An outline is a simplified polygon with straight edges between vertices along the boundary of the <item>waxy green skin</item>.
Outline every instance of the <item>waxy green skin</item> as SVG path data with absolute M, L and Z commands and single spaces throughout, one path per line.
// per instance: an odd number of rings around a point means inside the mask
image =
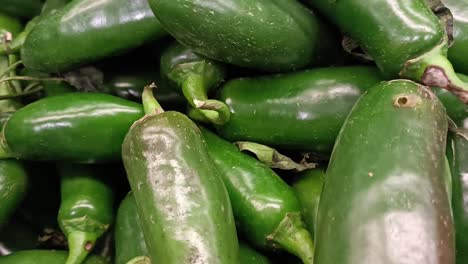
M 271 262 L 268 258 L 256 251 L 252 248 L 246 243 L 240 242 L 239 245 L 239 254 L 240 262 L 238 263 L 259 264 L 270 264 Z
M 67 256 L 67 251 L 47 250 L 26 250 L 24 251 L 19 251 L 7 256 L 0 257 L 0 264 L 60 264 L 64 264 L 66 260 Z M 96 256 L 91 256 L 82 263 L 84 264 L 108 264 L 110 263 L 100 257 Z
M 302 0 L 323 14 L 334 23 L 343 31 L 359 42 L 362 47 L 374 60 L 385 76 L 393 78 L 397 77 L 407 61 L 415 58 L 432 49 L 443 40 L 445 31 L 438 19 L 426 5 L 424 0 L 407 1 L 403 0 L 382 0 L 370 1 L 350 0 L 340 1 L 318 0 Z
M 18 158 L 30 160 L 56 160 L 86 163 L 106 162 L 120 160 L 121 144 L 131 124 L 143 116 L 142 105 L 109 95 L 94 93 L 70 93 L 41 99 L 22 108 L 15 112 L 5 125 L 3 133 L 4 139 L 11 155 Z
M 287 250 L 294 254 L 298 254 L 299 248 L 295 247 L 293 251 L 275 240 L 274 234 L 279 228 L 281 223 L 286 217 L 288 213 L 301 213 L 301 206 L 291 187 L 286 184 L 275 172 L 265 165 L 257 160 L 240 152 L 234 145 L 220 138 L 202 127 L 203 135 L 207 143 L 209 152 L 218 169 L 229 194 L 232 205 L 234 216 L 240 232 L 255 246 L 265 249 L 273 249 L 278 248 Z M 294 227 L 299 231 L 304 229 L 303 225 Z M 298 243 L 306 243 L 303 241 L 295 241 Z
M 116 219 L 115 230 L 115 264 L 125 264 L 132 259 L 139 256 L 148 256 L 148 250 L 144 238 L 136 203 L 134 195 L 130 191 L 121 203 L 118 210 Z
M 4 225 L 15 211 L 25 196 L 28 185 L 28 178 L 27 173 L 21 161 L 13 159 L 8 159 L 4 160 L 0 160 L 0 197 L 2 202 L 0 204 L 0 227 Z
M 150 257 L 155 263 L 180 264 L 187 264 L 196 262 L 209 263 L 238 264 L 238 244 L 235 225 L 228 194 L 218 173 L 208 153 L 206 144 L 199 130 L 194 123 L 183 114 L 176 112 L 167 112 L 143 117 L 134 124 L 127 135 L 123 144 L 122 157 L 130 184 L 135 198 Z
M 466 175 L 468 175 L 468 126 L 464 127 L 451 132 L 450 135 L 447 148 L 447 157 L 448 155 L 452 174 L 452 184 L 453 188 L 452 195 L 452 204 L 454 220 L 456 232 L 456 259 L 458 264 L 466 263 L 468 260 L 468 237 L 465 235 L 468 234 L 468 210 L 465 202 L 468 197 L 468 185 L 466 179 Z
M 42 0 L 2 0 L 0 7 L 0 12 L 8 14 L 17 17 L 29 19 L 39 14 L 41 11 L 42 6 L 44 1 Z
M 317 216 L 320 197 L 322 191 L 325 178 L 325 170 L 321 169 L 311 169 L 297 175 L 298 179 L 293 182 L 292 187 L 302 206 L 302 213 L 304 221 L 310 233 L 313 234 L 315 233 L 316 220 Z
M 59 72 L 86 63 L 92 62 L 137 47 L 146 42 L 160 38 L 167 34 L 154 16 L 146 0 L 135 0 L 130 6 L 126 0 L 107 0 L 97 2 L 93 0 L 81 0 L 72 2 L 62 9 L 41 19 L 27 37 L 21 51 L 21 57 L 26 67 L 45 72 Z
M 256 68 L 269 71 L 284 71 L 302 67 L 312 62 L 319 42 L 319 28 L 318 23 L 312 12 L 293 0 L 280 1 L 258 0 L 222 0 L 210 1 L 209 6 L 203 1 L 177 0 L 149 0 L 150 6 L 167 31 L 181 43 L 191 48 L 196 52 L 212 59 L 245 67 Z
M 468 58 L 467 54 L 468 36 L 468 22 L 466 19 L 468 16 L 468 0 L 441 0 L 451 12 L 453 16 L 453 33 L 454 41 L 452 45 L 448 51 L 448 58 L 452 63 L 456 71 L 461 73 L 468 74 Z
M 373 264 L 378 263 L 428 263 L 453 264 L 455 260 L 455 252 L 454 229 L 445 180 L 445 149 L 448 124 L 444 107 L 427 88 L 406 80 L 389 81 L 370 88 L 357 102 L 345 123 L 336 142 L 327 172 L 319 206 L 316 239 L 322 242 L 317 244 L 314 262 L 322 264 L 351 263 Z
M 98 170 L 94 165 L 72 164 L 60 164 L 58 167 L 61 179 L 61 202 L 58 214 L 58 222 L 68 241 L 70 254 L 66 264 L 79 264 L 83 261 L 94 246 L 96 241 L 102 234 L 106 232 L 113 221 L 113 195 L 112 186 L 102 178 L 106 175 L 99 175 L 104 171 Z
M 369 67 L 341 67 L 337 68 L 329 68 L 315 69 L 297 73 L 262 77 L 258 78 L 231 80 L 220 88 L 218 99 L 226 103 L 231 110 L 231 117 L 229 122 L 217 129 L 221 136 L 231 141 L 250 141 L 286 149 L 312 150 L 326 152 L 330 152 L 340 129 L 352 107 L 361 94 L 368 88 L 379 82 L 381 78 L 377 69 Z

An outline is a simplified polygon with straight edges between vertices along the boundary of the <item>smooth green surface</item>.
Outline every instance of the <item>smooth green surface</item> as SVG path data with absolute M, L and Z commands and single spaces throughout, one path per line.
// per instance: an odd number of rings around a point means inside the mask
M 441 0 L 447 6 L 445 7 L 449 8 L 453 16 L 453 21 L 454 25 L 453 32 L 454 41 L 448 52 L 448 57 L 457 72 L 468 74 L 468 51 L 467 47 L 468 43 L 468 0 Z
M 371 88 L 357 102 L 342 129 L 335 145 L 325 178 L 325 184 L 320 200 L 317 224 L 316 240 L 321 242 L 316 246 L 315 264 L 352 264 L 356 263 L 367 264 L 422 263 L 453 264 L 455 260 L 455 234 L 444 175 L 445 171 L 445 149 L 448 124 L 445 111 L 442 105 L 428 89 L 406 80 L 388 81 Z
M 105 232 L 106 232 L 113 221 L 113 193 L 112 186 L 104 180 L 106 175 L 101 175 L 104 171 L 92 165 L 63 164 L 59 164 L 58 169 L 61 179 L 61 202 L 58 214 L 58 222 L 61 228 L 68 240 L 70 254 L 66 264 L 78 264 L 83 261 L 95 245 L 96 240 Z
M 0 206 L 0 227 L 4 225 L 8 221 L 11 216 L 17 209 L 20 203 L 25 197 L 28 185 L 28 178 L 27 173 L 21 161 L 13 159 L 8 159 L 6 160 L 0 160 L 0 197 L 1 201 Z
M 64 264 L 66 260 L 67 256 L 67 251 L 39 250 L 29 250 L 27 251 L 19 251 L 7 256 L 0 257 L 0 264 Z M 82 263 L 84 264 L 107 264 L 109 263 L 102 258 L 97 256 L 92 256 Z
M 432 49 L 443 40 L 445 31 L 438 19 L 426 5 L 424 0 L 375 0 L 371 1 L 353 0 L 332 1 L 328 0 L 302 0 L 312 6 L 354 39 L 359 42 L 361 46 L 375 61 L 378 66 L 385 75 L 392 78 L 398 77 L 406 61 L 415 58 Z
M 372 67 L 353 66 L 355 67 L 318 68 L 297 73 L 231 80 L 221 87 L 219 99 L 227 104 L 231 112 L 230 122 L 218 128 L 218 133 L 230 141 L 250 141 L 285 149 L 297 149 L 330 152 L 341 127 L 352 107 L 362 93 L 368 88 L 379 82 L 381 78 L 377 69 Z
M 149 0 L 150 5 L 155 14 L 169 33 L 182 43 L 191 48 L 196 52 L 210 58 L 240 66 L 256 68 L 271 71 L 283 71 L 303 67 L 312 62 L 319 42 L 325 35 L 319 35 L 318 23 L 314 15 L 302 5 L 293 0 L 220 0 L 210 1 L 208 5 L 205 1 L 177 0 Z
M 452 204 L 456 233 L 456 256 L 457 262 L 455 263 L 462 264 L 468 262 L 468 209 L 466 203 L 466 199 L 468 199 L 468 184 L 467 180 L 468 172 L 468 127 L 452 132 L 449 138 L 447 151 L 452 172 L 452 183 L 453 189 Z
M 2 0 L 0 7 L 0 12 L 2 12 L 16 17 L 28 19 L 38 15 L 41 11 L 42 6 L 44 1 L 42 0 Z
M 301 212 L 301 206 L 291 187 L 286 184 L 274 171 L 259 161 L 241 152 L 232 144 L 220 138 L 202 127 L 203 135 L 207 143 L 209 152 L 221 176 L 228 191 L 232 205 L 234 215 L 239 230 L 253 245 L 265 249 L 272 249 L 277 248 L 288 250 L 288 246 L 275 239 L 274 233 L 281 229 L 281 224 L 288 214 Z M 306 259 L 313 246 L 307 243 L 311 241 L 297 239 L 293 243 L 290 252 Z M 296 225 L 291 224 L 291 231 L 288 235 L 294 239 L 294 234 L 304 231 L 303 224 Z
M 150 258 L 160 263 L 171 264 L 208 263 L 238 264 L 238 245 L 236 231 L 229 198 L 220 176 L 216 170 L 208 153 L 207 148 L 200 131 L 192 121 L 182 114 L 177 112 L 167 112 L 159 114 L 146 116 L 134 124 L 127 135 L 123 144 L 122 157 L 130 184 L 135 197 Z
M 15 157 L 32 160 L 58 160 L 78 162 L 103 162 L 120 160 L 121 145 L 126 134 L 131 125 L 143 115 L 142 105 L 109 95 L 94 93 L 72 93 L 45 98 L 30 104 L 17 111 L 8 121 L 3 132 L 8 146 Z
M 105 0 L 101 1 L 89 0 L 77 0 L 70 3 L 64 8 L 41 19 L 28 36 L 21 51 L 21 57 L 26 67 L 46 72 L 56 72 L 65 70 L 82 64 L 91 62 L 135 48 L 147 42 L 160 38 L 166 34 L 159 22 L 154 16 L 146 0 L 136 0 L 129 2 L 125 0 Z
M 315 233 L 316 221 L 317 216 L 320 197 L 322 191 L 325 178 L 325 170 L 321 169 L 310 169 L 312 170 L 307 170 L 297 175 L 297 179 L 293 182 L 292 187 L 302 206 L 302 213 L 304 221 L 310 233 L 313 234 Z
M 433 88 L 436 94 L 445 107 L 448 115 L 457 125 L 462 125 L 463 121 L 468 118 L 468 105 L 460 101 L 457 97 L 447 90 L 440 88 Z M 468 82 L 468 76 L 461 74 L 457 74 L 459 78 L 463 81 Z
M 115 264 L 125 264 L 132 259 L 139 256 L 148 256 L 148 250 L 144 238 L 143 231 L 141 226 L 134 195 L 130 191 L 121 203 L 118 210 L 116 219 L 115 230 Z

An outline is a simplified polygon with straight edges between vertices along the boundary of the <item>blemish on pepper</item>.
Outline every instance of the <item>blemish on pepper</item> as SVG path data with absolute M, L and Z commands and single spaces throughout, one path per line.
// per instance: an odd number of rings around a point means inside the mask
M 92 242 L 88 241 L 86 242 L 84 247 L 86 251 L 91 251 L 91 250 L 93 246 Z
M 416 106 L 421 102 L 421 98 L 418 96 L 414 94 L 406 94 L 397 96 L 394 102 L 394 106 L 402 108 L 412 108 Z

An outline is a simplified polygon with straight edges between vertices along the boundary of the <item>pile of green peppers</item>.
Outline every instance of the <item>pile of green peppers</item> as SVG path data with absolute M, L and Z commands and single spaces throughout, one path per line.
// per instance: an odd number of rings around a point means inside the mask
M 398 264 L 468 264 L 468 21 L 468 0 L 280 0 L 2 0 L 0 6 L 0 264 Z

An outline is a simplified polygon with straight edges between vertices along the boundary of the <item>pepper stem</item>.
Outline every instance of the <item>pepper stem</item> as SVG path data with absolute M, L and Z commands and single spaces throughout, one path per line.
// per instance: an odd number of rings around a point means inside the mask
M 230 115 L 229 109 L 226 104 L 220 101 L 216 100 L 208 99 L 206 93 L 206 87 L 205 80 L 203 76 L 198 74 L 189 74 L 185 79 L 182 84 L 182 91 L 185 97 L 188 101 L 191 106 L 199 109 L 202 114 L 212 123 L 216 125 L 222 125 L 229 121 Z
M 314 255 L 314 246 L 312 238 L 310 234 L 307 230 L 301 218 L 301 213 L 287 213 L 283 220 L 274 232 L 266 238 L 275 245 L 297 256 L 302 260 L 304 264 L 312 264 Z
M 69 245 L 69 254 L 67 260 L 65 264 L 81 264 L 86 258 L 93 248 L 95 244 L 97 238 L 95 234 L 84 232 L 78 231 L 76 232 L 72 232 L 68 234 L 67 238 Z
M 431 86 L 443 88 L 449 91 L 459 98 L 463 103 L 468 104 L 468 83 L 463 82 L 456 74 L 451 62 L 447 58 L 447 50 L 448 52 L 447 37 L 441 43 L 428 52 L 427 52 L 419 57 L 406 62 L 403 69 L 400 73 L 400 76 L 414 80 L 428 86 Z
M 316 163 L 308 163 L 304 160 L 299 163 L 295 162 L 290 158 L 280 153 L 275 149 L 268 146 L 252 142 L 241 141 L 234 144 L 239 148 L 240 151 L 248 151 L 252 153 L 262 162 L 266 165 L 272 168 L 284 170 L 294 170 L 299 172 L 304 170 L 311 169 L 316 167 Z
M 153 89 L 158 87 L 153 83 L 151 85 L 145 86 L 142 95 L 142 100 L 145 114 L 148 115 L 155 115 L 159 114 L 164 113 L 164 110 L 154 96 L 153 91 Z

